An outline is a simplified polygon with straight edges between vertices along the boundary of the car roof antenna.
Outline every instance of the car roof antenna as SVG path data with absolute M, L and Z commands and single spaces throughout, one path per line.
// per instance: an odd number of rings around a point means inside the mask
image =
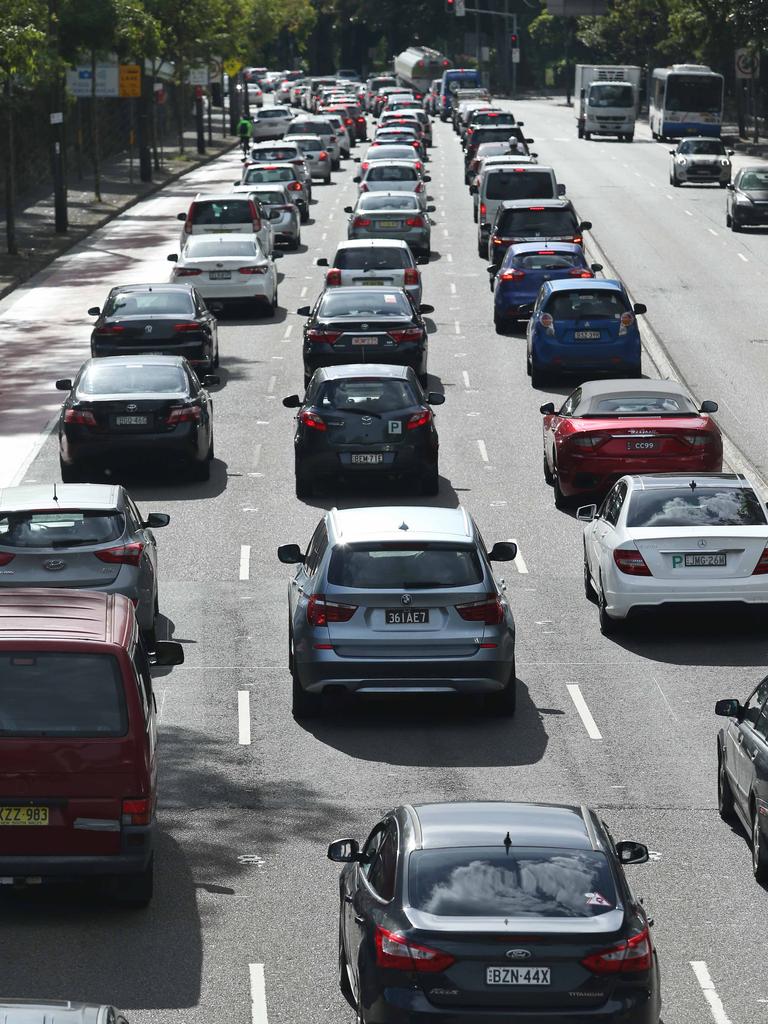
M 55 481 L 53 483 L 53 499 L 51 499 L 55 502 L 58 502 L 57 489 Z
M 689 484 L 689 486 L 692 491 L 692 492 L 696 490 L 697 485 L 695 481 L 696 480 L 691 480 Z
M 509 854 L 512 842 L 509 831 L 508 831 L 503 842 L 505 847 L 506 853 Z

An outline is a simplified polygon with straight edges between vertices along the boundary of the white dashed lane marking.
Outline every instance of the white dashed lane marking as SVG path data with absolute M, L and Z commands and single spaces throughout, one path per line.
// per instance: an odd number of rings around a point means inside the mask
M 578 713 L 590 738 L 594 740 L 602 740 L 602 735 L 585 700 L 578 684 L 574 683 L 567 683 L 567 688 Z
M 240 745 L 251 745 L 250 705 L 250 691 L 241 689 L 238 693 L 238 741 Z
M 246 581 L 249 579 L 250 571 L 250 567 L 251 545 L 241 545 L 240 555 L 239 578 L 242 581 Z
M 264 964 L 249 963 L 251 999 L 251 1024 L 268 1024 L 264 967 Z
M 478 438 L 477 444 L 482 461 L 486 463 L 490 461 L 489 460 L 487 449 L 484 440 Z
M 732 1024 L 726 1013 L 723 1004 L 716 990 L 705 961 L 689 961 L 704 996 L 709 1006 L 713 1018 L 716 1024 Z

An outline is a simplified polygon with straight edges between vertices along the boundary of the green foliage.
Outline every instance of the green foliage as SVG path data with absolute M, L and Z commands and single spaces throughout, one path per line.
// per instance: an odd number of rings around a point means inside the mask
M 0 0 L 0 83 L 19 77 L 29 84 L 41 77 L 47 40 L 45 33 L 40 26 L 46 25 L 47 13 L 45 4 L 39 0 Z

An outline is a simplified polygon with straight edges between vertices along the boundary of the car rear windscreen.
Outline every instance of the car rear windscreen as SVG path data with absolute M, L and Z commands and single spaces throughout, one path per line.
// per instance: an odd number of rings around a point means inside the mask
M 265 149 L 260 147 L 253 150 L 253 155 L 261 160 L 268 161 L 281 161 L 293 159 L 298 159 L 299 155 L 295 146 L 276 148 Z
M 104 361 L 96 360 L 91 362 L 83 373 L 77 385 L 77 392 L 88 396 L 107 395 L 130 395 L 139 393 L 187 394 L 189 384 L 181 366 L 157 364 L 104 365 Z
M 267 168 L 250 168 L 246 170 L 242 184 L 266 183 L 295 180 L 296 176 L 292 165 Z
M 113 542 L 122 536 L 125 523 L 123 514 L 115 511 L 8 511 L 0 512 L 0 546 L 27 550 L 76 547 Z
M 487 199 L 496 200 L 537 199 L 548 199 L 557 197 L 551 174 L 524 169 L 515 169 L 508 171 L 493 171 L 488 173 L 485 184 L 485 195 Z
M 617 291 L 599 290 L 592 291 L 568 290 L 553 293 L 543 308 L 556 320 L 574 320 L 587 318 L 604 319 L 614 319 L 619 317 L 630 308 L 622 292 Z
M 371 193 L 362 195 L 358 203 L 358 210 L 370 211 L 383 210 L 418 210 L 418 198 L 411 193 L 404 192 L 394 196 Z
M 283 109 L 263 109 L 257 112 L 257 119 L 259 120 L 273 118 L 284 118 L 288 116 L 286 111 Z
M 398 145 L 386 144 L 373 148 L 366 156 L 366 161 L 371 162 L 382 160 L 388 161 L 395 160 L 410 160 L 415 159 L 415 154 L 412 147 L 405 145 Z
M 408 863 L 408 885 L 410 906 L 425 913 L 448 917 L 499 917 L 592 918 L 616 909 L 617 893 L 605 854 L 598 851 L 549 848 L 505 848 L 500 841 L 498 847 L 419 850 L 411 854 Z
M 282 191 L 260 191 L 254 193 L 259 203 L 263 205 L 286 204 L 290 202 L 286 193 Z
M 352 270 L 365 271 L 375 269 L 402 269 L 413 266 L 413 262 L 409 252 L 406 248 L 373 246 L 364 248 L 341 248 L 337 253 L 333 263 L 334 267 L 341 270 Z
M 539 252 L 515 255 L 510 262 L 515 268 L 527 270 L 561 270 L 584 267 L 583 259 L 574 253 L 554 253 Z
M 577 233 L 578 223 L 573 213 L 567 209 L 550 209 L 544 208 L 537 210 L 525 209 L 504 210 L 500 215 L 499 228 L 502 234 L 520 237 L 550 237 L 569 236 Z
M 47 737 L 98 738 L 124 736 L 127 731 L 127 713 L 119 664 L 113 656 L 101 654 L 15 651 L 0 653 L 0 737 Z
M 363 289 L 356 289 L 352 292 L 339 292 L 330 288 L 322 297 L 318 314 L 322 318 L 341 316 L 391 317 L 404 318 L 413 316 L 413 311 L 403 291 L 383 291 L 377 288 L 368 287 Z
M 483 572 L 478 555 L 474 547 L 435 542 L 415 543 L 396 543 L 350 544 L 334 548 L 328 574 L 329 583 L 339 586 L 367 589 L 394 589 L 399 590 L 465 587 L 478 584 L 483 580 Z
M 407 380 L 398 379 L 352 378 L 344 380 L 325 381 L 313 403 L 323 410 L 345 411 L 350 409 L 375 416 L 400 410 L 420 404 L 413 387 Z
M 767 522 L 757 496 L 750 488 L 720 488 L 719 487 L 693 486 L 661 488 L 651 487 L 646 490 L 633 492 L 627 516 L 627 527 L 714 527 L 761 526 Z
M 594 397 L 589 404 L 589 411 L 579 409 L 578 414 L 584 416 L 604 416 L 608 417 L 621 416 L 695 416 L 699 414 L 693 402 L 686 395 L 678 394 L 640 392 L 634 393 L 608 394 Z
M 383 166 L 372 166 L 367 173 L 366 181 L 370 182 L 389 181 L 411 182 L 418 180 L 418 174 L 415 168 L 406 166 L 392 166 L 387 165 Z
M 246 199 L 235 199 L 224 201 L 195 201 L 192 213 L 192 223 L 197 226 L 205 226 L 226 225 L 248 223 L 252 222 L 252 211 L 250 201 Z
M 471 115 L 470 120 L 471 124 L 487 125 L 495 127 L 515 127 L 516 123 L 515 118 L 508 114 L 492 111 L 494 112 L 484 112 Z
M 195 311 L 191 293 L 186 290 L 165 290 L 160 287 L 145 292 L 135 291 L 115 292 L 108 299 L 103 312 L 105 317 L 118 317 L 135 316 L 146 317 L 154 315 L 180 315 L 191 316 Z
M 324 148 L 321 139 L 307 138 L 306 140 L 298 139 L 296 142 L 297 147 L 302 153 L 307 152 L 319 152 Z

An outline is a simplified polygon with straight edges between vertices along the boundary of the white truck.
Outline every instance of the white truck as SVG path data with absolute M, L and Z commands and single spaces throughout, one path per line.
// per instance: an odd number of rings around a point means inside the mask
M 441 78 L 444 71 L 452 66 L 452 62 L 438 51 L 423 46 L 412 46 L 395 56 L 393 64 L 395 74 L 400 83 L 416 92 L 419 99 L 428 91 L 433 80 L 437 78 Z
M 615 136 L 630 142 L 633 138 L 639 104 L 639 92 L 642 70 L 637 66 L 604 65 L 600 66 L 576 65 L 575 74 L 574 100 L 577 114 L 577 130 L 579 138 L 590 139 L 592 135 Z

